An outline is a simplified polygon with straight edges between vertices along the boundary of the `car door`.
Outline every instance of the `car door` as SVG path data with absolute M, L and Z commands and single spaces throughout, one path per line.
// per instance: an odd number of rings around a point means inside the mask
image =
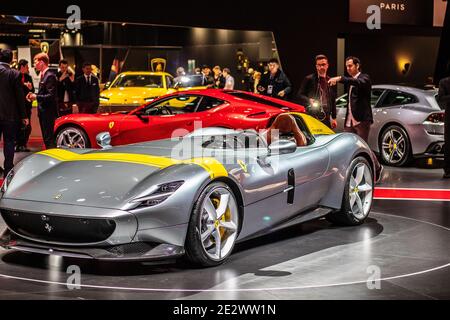
M 200 127 L 223 126 L 228 125 L 227 120 L 224 116 L 222 112 L 216 112 L 219 108 L 223 110 L 222 106 L 225 107 L 229 103 L 223 100 L 205 95 L 202 98 L 194 114 L 192 115 L 194 123 L 196 129 Z
M 328 167 L 329 159 L 329 153 L 325 146 L 317 144 L 315 140 L 301 120 L 296 119 L 301 126 L 300 128 L 308 138 L 308 145 L 303 147 L 297 147 L 296 151 L 288 154 L 263 156 L 255 163 L 248 166 L 249 174 L 241 177 L 241 185 L 245 186 L 245 197 L 250 204 L 247 211 L 253 216 L 246 216 L 244 237 L 262 229 L 273 227 L 289 219 L 303 211 L 317 204 L 328 189 L 328 185 L 321 180 Z
M 180 94 L 155 101 L 155 102 L 136 112 L 128 115 L 120 124 L 119 133 L 120 144 L 125 144 L 169 138 L 174 137 L 182 136 L 194 130 L 195 111 L 202 98 L 200 95 L 184 95 Z
M 344 132 L 345 120 L 347 111 L 348 101 L 348 94 L 344 94 L 336 99 L 337 116 L 336 121 L 337 119 L 337 128 L 334 130 L 337 132 Z M 371 94 L 371 104 L 373 109 L 377 108 L 386 89 L 378 88 L 373 88 Z

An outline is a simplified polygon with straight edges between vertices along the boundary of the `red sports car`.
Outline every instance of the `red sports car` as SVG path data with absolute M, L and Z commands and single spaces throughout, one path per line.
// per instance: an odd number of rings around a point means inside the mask
M 184 135 L 199 127 L 222 127 L 236 129 L 261 129 L 266 128 L 269 119 L 283 112 L 290 111 L 305 112 L 305 107 L 296 104 L 281 100 L 253 94 L 248 92 L 208 89 L 195 91 L 179 92 L 164 96 L 130 112 L 125 112 L 98 114 L 76 114 L 60 117 L 55 124 L 55 130 L 58 147 L 82 148 L 97 147 L 96 136 L 100 132 L 109 131 L 112 138 L 111 145 L 120 145 L 167 138 Z

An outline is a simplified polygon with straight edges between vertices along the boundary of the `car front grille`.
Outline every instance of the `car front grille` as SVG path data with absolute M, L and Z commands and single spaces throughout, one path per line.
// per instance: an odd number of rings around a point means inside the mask
M 31 239 L 40 241 L 77 244 L 88 243 L 94 243 L 101 242 L 109 238 L 115 230 L 116 224 L 113 220 L 107 219 L 96 219 L 58 216 L 9 210 L 1 210 L 1 215 L 10 229 L 19 235 Z

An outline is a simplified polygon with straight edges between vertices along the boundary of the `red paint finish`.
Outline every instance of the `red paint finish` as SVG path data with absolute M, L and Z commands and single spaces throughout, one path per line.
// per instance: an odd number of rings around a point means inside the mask
M 450 201 L 450 189 L 446 190 L 434 189 L 420 189 L 398 188 L 376 188 L 374 194 L 374 198 L 377 199 L 417 200 L 428 201 Z
M 54 126 L 56 134 L 63 126 L 74 125 L 80 127 L 87 133 L 92 147 L 97 148 L 96 135 L 101 132 L 107 131 L 111 133 L 112 145 L 120 145 L 162 139 L 171 138 L 173 131 L 181 129 L 180 135 L 190 132 L 197 128 L 193 125 L 201 123 L 201 127 L 224 127 L 232 129 L 253 129 L 258 130 L 266 128 L 269 120 L 275 116 L 286 111 L 305 112 L 304 106 L 281 100 L 245 92 L 232 91 L 240 96 L 230 95 L 230 91 L 211 89 L 205 90 L 194 90 L 186 92 L 179 92 L 161 97 L 128 113 L 111 113 L 90 115 L 86 114 L 74 114 L 58 118 Z M 199 96 L 216 98 L 227 102 L 221 105 L 206 111 L 171 115 L 144 116 L 149 121 L 145 121 L 136 114 L 141 110 L 165 98 L 179 96 L 194 96 Z

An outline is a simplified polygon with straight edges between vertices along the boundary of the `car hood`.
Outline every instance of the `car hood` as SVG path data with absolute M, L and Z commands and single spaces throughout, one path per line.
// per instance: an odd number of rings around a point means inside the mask
M 127 111 L 124 111 L 120 112 L 107 113 L 91 114 L 72 114 L 65 116 L 60 117 L 54 122 L 57 124 L 64 122 L 68 120 L 73 120 L 78 122 L 93 121 L 107 121 L 105 120 L 117 121 L 122 118 L 126 116 L 129 112 Z
M 119 104 L 135 105 L 139 105 L 145 103 L 145 99 L 151 98 L 155 98 L 163 95 L 167 93 L 167 89 L 160 88 L 131 87 L 133 88 L 110 88 L 102 92 L 101 92 L 100 96 L 109 100 L 105 101 L 101 101 L 102 105 Z
M 124 210 L 129 209 L 130 201 L 138 197 L 146 196 L 154 185 L 186 179 L 194 176 L 198 173 L 206 177 L 210 174 L 208 167 L 199 162 L 171 158 L 163 155 L 170 155 L 170 150 L 156 148 L 161 155 L 151 155 L 152 148 L 132 146 L 124 148 L 115 148 L 110 151 L 92 150 L 78 150 L 52 149 L 40 152 L 26 159 L 16 168 L 15 175 L 3 198 L 11 199 L 94 207 Z M 211 169 L 219 173 L 224 167 Z M 188 170 L 188 174 L 183 174 L 184 170 Z

